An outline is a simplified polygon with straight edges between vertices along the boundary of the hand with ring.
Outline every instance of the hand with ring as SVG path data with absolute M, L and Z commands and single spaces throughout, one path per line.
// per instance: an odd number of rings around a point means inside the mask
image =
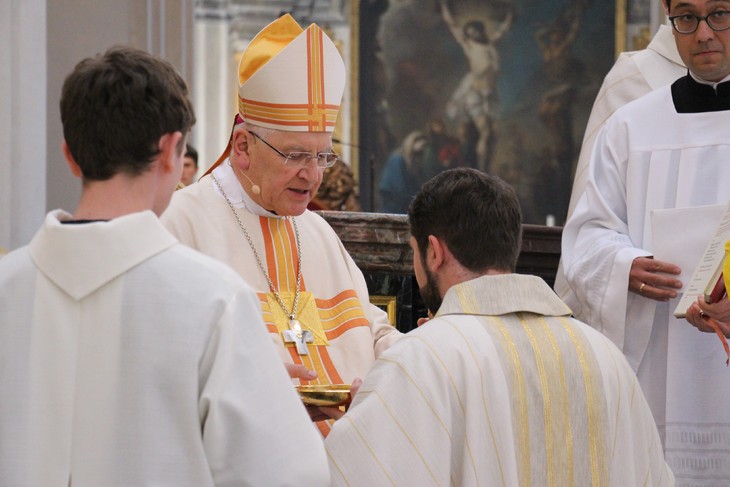
M 633 260 L 629 274 L 629 279 L 628 290 L 637 294 L 643 297 L 662 302 L 665 302 L 677 296 L 677 290 L 682 289 L 682 282 L 673 276 L 681 274 L 681 269 L 676 265 L 649 257 L 638 257 Z
M 708 320 L 713 318 L 726 336 L 730 337 L 730 301 L 726 298 L 711 304 L 705 302 L 703 297 L 699 297 L 697 301 L 688 307 L 685 317 L 686 320 L 700 331 L 711 333 L 715 331 L 710 324 Z

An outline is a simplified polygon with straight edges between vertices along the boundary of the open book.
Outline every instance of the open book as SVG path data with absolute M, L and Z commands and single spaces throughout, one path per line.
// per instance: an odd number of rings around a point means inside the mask
M 730 202 L 723 213 L 715 232 L 711 237 L 691 278 L 687 283 L 684 293 L 674 311 L 674 316 L 678 318 L 684 317 L 689 306 L 696 301 L 698 296 L 704 296 L 705 302 L 714 302 L 727 297 L 723 275 L 723 267 L 725 260 L 725 242 L 730 240 Z

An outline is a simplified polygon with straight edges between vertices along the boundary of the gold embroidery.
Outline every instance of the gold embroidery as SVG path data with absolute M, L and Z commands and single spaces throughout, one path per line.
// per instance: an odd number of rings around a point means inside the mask
M 554 413 L 553 431 L 557 447 L 554 453 L 555 474 L 559 477 L 556 485 L 574 485 L 574 444 L 569 407 L 568 388 L 566 380 L 566 372 L 563 360 L 563 356 L 553 329 L 542 316 L 539 320 L 539 326 L 533 328 L 535 335 L 540 345 L 545 365 L 551 371 L 547 376 L 553 383 L 548 385 L 551 391 L 550 396 Z
M 592 479 L 592 485 L 597 486 L 604 485 L 604 481 L 608 475 L 608 469 L 604 447 L 605 443 L 605 432 L 603 427 L 605 418 L 605 411 L 602 407 L 601 396 L 601 379 L 591 351 L 583 336 L 579 336 L 566 319 L 562 318 L 561 323 L 573 343 L 582 371 L 585 388 L 586 402 L 588 413 L 588 430 Z
M 518 464 L 518 476 L 521 486 L 529 487 L 531 483 L 531 462 L 529 417 L 527 399 L 527 389 L 524 369 L 516 341 L 507 325 L 502 318 L 495 316 L 489 318 L 497 327 L 499 335 L 494 335 L 495 343 L 498 343 L 497 349 L 505 354 L 504 366 L 506 372 L 505 377 L 512 392 L 511 400 L 515 406 L 514 409 L 516 418 L 513 422 L 517 443 L 516 460 Z
M 460 305 L 465 312 L 471 314 L 478 314 L 479 308 L 479 303 L 474 292 L 473 288 L 468 286 L 455 286 L 454 288 L 456 291 L 459 301 Z
M 303 329 L 311 331 L 314 336 L 313 346 L 318 346 L 323 345 L 328 346 L 329 342 L 326 338 L 316 305 L 316 303 L 311 292 L 299 292 L 299 309 L 296 318 L 301 324 Z M 289 317 L 278 304 L 275 296 L 271 293 L 266 294 L 269 307 L 273 318 L 273 322 L 280 334 L 284 331 L 289 330 Z M 283 302 L 288 306 L 292 305 L 294 298 L 294 293 L 284 292 L 279 294 Z M 285 346 L 290 347 L 296 346 L 292 343 L 285 343 Z

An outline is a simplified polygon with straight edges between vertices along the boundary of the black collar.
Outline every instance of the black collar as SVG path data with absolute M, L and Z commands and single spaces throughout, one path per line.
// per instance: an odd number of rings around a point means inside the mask
M 672 97 L 675 108 L 678 113 L 698 113 L 730 110 L 730 80 L 719 84 L 715 87 L 697 82 L 688 74 L 674 82 L 671 86 Z
M 101 222 L 107 222 L 110 220 L 98 219 L 78 219 L 76 220 L 69 220 L 61 221 L 62 224 L 83 224 Z

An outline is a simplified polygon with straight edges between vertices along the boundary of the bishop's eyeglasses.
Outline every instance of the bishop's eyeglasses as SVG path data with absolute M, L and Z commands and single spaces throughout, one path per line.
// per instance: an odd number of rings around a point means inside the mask
M 304 167 L 310 159 L 316 159 L 318 168 L 328 168 L 333 166 L 338 160 L 338 154 L 331 152 L 322 152 L 315 154 L 308 152 L 293 151 L 286 154 L 283 153 L 274 147 L 254 132 L 249 130 L 252 135 L 284 158 L 284 164 L 289 166 L 298 167 Z
M 722 31 L 730 29 L 730 11 L 719 10 L 704 16 L 698 16 L 690 13 L 668 17 L 674 29 L 681 34 L 689 34 L 693 33 L 698 29 L 700 21 L 704 20 L 713 31 Z

